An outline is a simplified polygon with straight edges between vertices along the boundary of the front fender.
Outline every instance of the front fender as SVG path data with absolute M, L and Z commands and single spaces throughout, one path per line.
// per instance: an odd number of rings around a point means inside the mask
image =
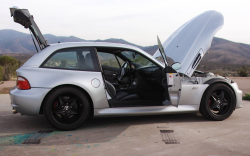
M 241 106 L 242 100 L 242 92 L 243 91 L 239 90 L 237 83 L 236 83 L 229 79 L 221 78 L 214 78 L 209 80 L 205 82 L 204 83 L 204 84 L 208 84 L 209 86 L 216 83 L 223 83 L 230 87 L 233 91 L 236 99 L 236 105 L 235 109 L 240 108 L 242 108 L 242 104 Z

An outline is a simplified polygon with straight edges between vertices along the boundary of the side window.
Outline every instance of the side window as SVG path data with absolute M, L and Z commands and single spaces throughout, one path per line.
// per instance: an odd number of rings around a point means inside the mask
M 114 54 L 106 53 L 102 52 L 98 52 L 98 56 L 101 64 L 102 66 L 106 66 L 120 68 L 119 63 L 118 65 L 117 59 L 116 59 Z
M 140 67 L 154 66 L 156 65 L 152 62 L 148 60 L 148 59 L 141 55 L 134 52 L 128 51 L 124 51 L 120 53 L 129 59 L 129 60 L 135 64 L 136 64 Z
M 91 54 L 90 49 L 86 48 L 71 48 L 73 49 L 68 49 L 60 50 L 57 52 L 44 63 L 43 67 L 47 68 L 51 68 L 68 69 L 78 70 L 95 71 L 95 66 L 94 68 L 93 60 Z
M 44 65 L 44 67 L 59 68 L 69 68 L 76 69 L 77 67 L 77 53 L 75 52 L 60 52 L 58 53 L 57 53 L 50 58 Z

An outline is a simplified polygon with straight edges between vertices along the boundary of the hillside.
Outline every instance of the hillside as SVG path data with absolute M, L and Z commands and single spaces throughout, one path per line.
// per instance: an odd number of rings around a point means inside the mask
M 239 65 L 250 65 L 250 45 L 239 43 L 232 42 L 224 39 L 218 38 L 214 38 L 211 47 L 202 60 L 201 64 L 207 64 L 211 62 L 222 64 Z M 33 42 L 30 35 L 13 30 L 5 29 L 0 31 L 0 54 L 12 53 L 16 54 L 31 54 L 36 52 Z M 56 36 L 49 34 L 45 34 L 44 36 L 48 41 L 49 44 L 60 42 L 77 42 L 92 41 L 90 40 L 86 40 L 72 36 L 67 37 L 63 36 Z M 154 54 L 158 47 L 157 45 L 144 47 L 129 42 L 122 39 L 118 39 L 110 38 L 112 39 L 100 40 L 91 40 L 97 42 L 106 42 L 121 43 L 136 46 L 147 52 L 152 55 Z
M 35 53 L 36 51 L 30 34 L 27 34 L 23 33 L 13 30 L 7 29 L 3 29 L 5 30 L 0 30 L 0 53 L 19 53 L 23 54 L 28 53 Z M 67 37 L 61 36 L 56 36 L 49 34 L 45 34 L 44 37 L 48 42 L 48 44 L 51 44 L 61 42 L 82 42 L 86 41 L 101 42 L 107 42 L 120 43 L 132 45 L 140 48 L 143 50 L 152 54 L 156 51 L 157 47 L 158 46 L 149 46 L 145 47 L 134 44 L 126 41 L 122 39 L 114 39 L 114 38 L 103 40 L 86 40 L 82 39 L 72 36 Z

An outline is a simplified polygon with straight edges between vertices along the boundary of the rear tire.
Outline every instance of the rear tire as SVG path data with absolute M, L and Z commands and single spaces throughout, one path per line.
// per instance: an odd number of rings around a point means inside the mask
M 206 118 L 210 120 L 221 121 L 227 119 L 233 112 L 235 108 L 236 104 L 235 94 L 231 88 L 225 84 L 221 83 L 217 83 L 210 86 L 209 87 L 205 92 L 202 98 L 201 104 L 200 107 L 200 113 Z
M 79 127 L 86 121 L 89 116 L 90 112 L 90 104 L 87 97 L 81 90 L 74 87 L 60 87 L 51 92 L 49 96 L 47 97 L 45 101 L 44 112 L 46 118 L 51 125 L 57 129 L 66 131 L 71 130 L 73 130 Z

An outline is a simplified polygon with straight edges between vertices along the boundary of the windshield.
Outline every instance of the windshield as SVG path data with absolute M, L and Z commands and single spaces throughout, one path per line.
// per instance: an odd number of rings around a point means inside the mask
M 132 63 L 133 64 L 137 66 L 135 67 L 145 67 L 152 66 L 156 66 L 155 64 L 143 56 L 134 52 L 128 51 L 124 51 L 122 52 L 121 53 L 121 54 L 129 59 Z

